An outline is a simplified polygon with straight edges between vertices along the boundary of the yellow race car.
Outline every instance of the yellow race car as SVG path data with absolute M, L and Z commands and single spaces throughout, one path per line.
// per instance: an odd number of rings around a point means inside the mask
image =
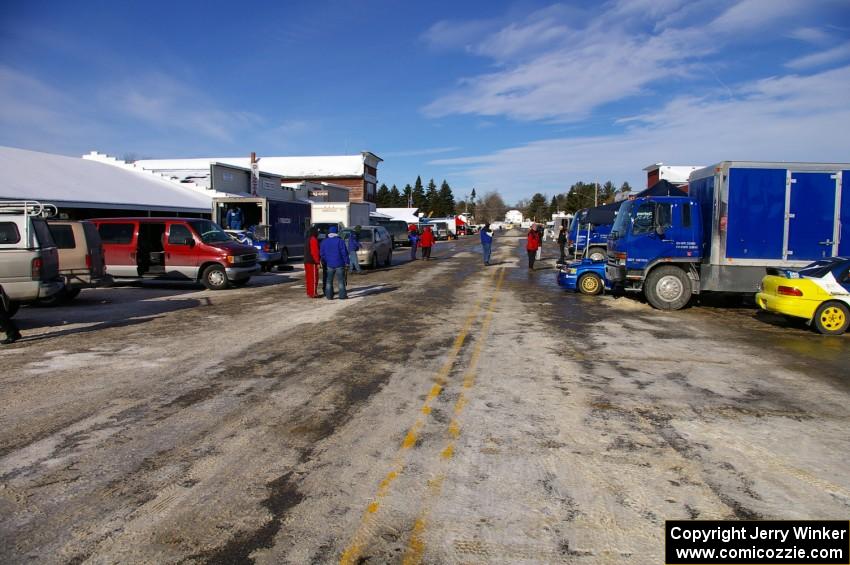
M 821 333 L 828 335 L 839 335 L 845 332 L 850 324 L 850 257 L 833 257 L 817 261 L 798 271 L 770 268 L 760 284 L 760 289 L 756 296 L 756 301 L 761 309 L 795 318 L 804 319 Z

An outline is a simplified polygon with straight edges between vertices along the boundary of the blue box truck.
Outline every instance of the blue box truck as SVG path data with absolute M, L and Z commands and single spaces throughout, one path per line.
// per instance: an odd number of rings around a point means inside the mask
M 607 241 L 622 201 L 577 211 L 570 226 L 568 237 L 568 245 L 569 253 L 579 257 L 584 257 L 597 261 L 602 261 L 606 260 Z M 688 196 L 678 186 L 666 180 L 660 180 L 652 186 L 636 194 L 635 197 L 658 196 Z
M 309 202 L 295 199 L 289 200 L 281 200 L 262 197 L 214 197 L 212 204 L 212 219 L 227 230 L 231 227 L 227 223 L 227 212 L 237 207 L 241 212 L 241 226 L 246 229 L 256 225 L 255 233 L 271 242 L 281 254 L 280 263 L 286 263 L 290 257 L 303 256 L 306 233 L 311 221 L 311 206 Z
M 755 293 L 767 267 L 796 269 L 821 258 L 850 254 L 850 163 L 784 163 L 725 161 L 693 172 L 689 178 L 689 196 L 647 196 L 625 201 L 621 207 L 607 243 L 606 276 L 612 287 L 644 293 L 650 304 L 659 309 L 672 310 L 685 307 L 692 295 L 707 292 Z

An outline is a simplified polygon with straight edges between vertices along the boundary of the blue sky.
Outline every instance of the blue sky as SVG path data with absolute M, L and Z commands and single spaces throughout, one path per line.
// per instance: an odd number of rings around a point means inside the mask
M 4 2 L 0 8 L 0 144 L 71 155 L 96 150 L 118 156 L 161 157 L 338 154 L 369 150 L 384 158 L 378 180 L 400 186 L 420 175 L 448 180 L 460 198 L 474 186 L 479 194 L 498 189 L 509 203 L 538 191 L 551 196 L 581 179 L 646 184 L 642 168 L 652 162 L 704 166 L 724 159 L 850 162 L 850 0 L 613 0 L 606 2 L 422 2 L 358 1 L 265 2 L 113 1 Z

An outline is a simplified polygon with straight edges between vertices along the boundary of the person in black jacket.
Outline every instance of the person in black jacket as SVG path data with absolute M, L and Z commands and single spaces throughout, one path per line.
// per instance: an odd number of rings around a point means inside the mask
M 557 240 L 560 252 L 560 257 L 559 262 L 564 263 L 566 258 L 565 255 L 565 247 L 567 239 L 566 227 L 562 224 L 558 233 Z
M 13 343 L 22 337 L 17 326 L 12 319 L 11 314 L 11 307 L 10 300 L 0 285 L 0 331 L 4 332 L 6 336 L 0 343 L 4 345 Z

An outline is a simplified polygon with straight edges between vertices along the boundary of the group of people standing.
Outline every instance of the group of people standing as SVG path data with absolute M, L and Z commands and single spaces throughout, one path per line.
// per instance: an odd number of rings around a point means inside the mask
M 417 256 L 417 248 L 421 248 L 421 255 L 423 260 L 430 260 L 432 248 L 435 242 L 435 237 L 430 226 L 425 226 L 421 233 L 415 224 L 410 224 L 408 228 L 408 238 L 411 249 L 411 260 L 416 260 Z
M 347 299 L 347 275 L 349 271 L 363 273 L 357 257 L 357 252 L 360 248 L 358 235 L 362 227 L 358 225 L 353 230 L 345 232 L 345 239 L 340 237 L 336 226 L 331 226 L 326 237 L 320 242 L 318 238 L 319 233 L 317 227 L 310 227 L 305 244 L 304 262 L 305 268 L 305 283 L 307 295 L 312 298 L 324 298 L 331 300 L 335 297 L 335 280 L 339 299 Z M 323 270 L 323 293 L 319 294 L 318 281 L 318 274 L 320 264 Z

